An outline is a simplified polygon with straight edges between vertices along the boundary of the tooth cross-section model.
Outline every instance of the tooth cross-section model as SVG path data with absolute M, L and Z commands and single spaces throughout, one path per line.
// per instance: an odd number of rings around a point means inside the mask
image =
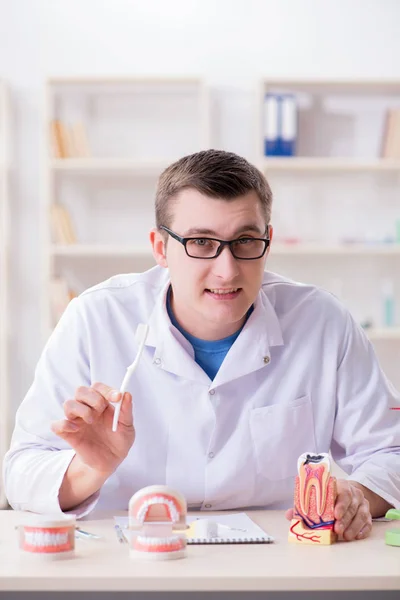
M 185 498 L 178 492 L 160 484 L 143 488 L 133 495 L 129 503 L 129 527 L 131 531 L 130 552 L 131 557 L 142 557 L 155 560 L 163 560 L 181 558 L 186 556 L 186 535 L 182 530 L 186 530 L 186 522 L 187 506 Z
M 337 536 L 334 532 L 334 509 L 337 493 L 335 477 L 331 476 L 331 465 L 329 455 L 325 453 L 315 454 L 307 452 L 301 455 L 298 460 L 298 475 L 295 480 L 294 511 L 289 532 L 289 543 L 329 545 L 337 541 Z

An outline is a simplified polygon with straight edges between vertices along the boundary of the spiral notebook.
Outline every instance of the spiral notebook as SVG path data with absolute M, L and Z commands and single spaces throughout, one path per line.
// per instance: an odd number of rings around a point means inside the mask
M 221 544 L 241 544 L 264 543 L 271 543 L 275 540 L 269 535 L 250 518 L 245 512 L 241 513 L 232 513 L 220 515 L 212 515 L 201 517 L 197 517 L 188 515 L 186 521 L 190 528 L 184 531 L 187 537 L 187 544 L 191 545 L 202 544 L 208 544 L 212 545 Z M 192 523 L 199 519 L 209 519 L 218 523 L 222 527 L 218 527 L 218 537 L 196 537 Z M 123 531 L 125 535 L 129 535 L 128 525 L 129 523 L 128 517 L 124 517 L 114 516 L 115 523 L 119 525 Z

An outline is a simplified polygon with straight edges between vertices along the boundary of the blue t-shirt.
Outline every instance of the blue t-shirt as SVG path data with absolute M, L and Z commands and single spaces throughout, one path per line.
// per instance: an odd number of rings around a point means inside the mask
M 170 300 L 171 288 L 169 288 L 167 296 L 167 308 L 168 314 L 172 323 L 184 336 L 191 344 L 194 350 L 195 358 L 196 363 L 204 370 L 211 380 L 213 380 L 230 348 L 240 333 L 244 325 L 235 333 L 223 339 L 213 341 L 203 340 L 193 336 L 184 330 L 178 323 L 173 313 Z M 253 310 L 252 306 L 247 313 L 245 322 Z

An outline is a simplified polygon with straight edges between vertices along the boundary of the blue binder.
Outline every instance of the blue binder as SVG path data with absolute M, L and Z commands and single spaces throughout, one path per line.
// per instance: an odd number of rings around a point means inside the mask
M 297 109 L 295 96 L 292 94 L 273 94 L 269 93 L 265 95 L 264 104 L 264 156 L 294 156 L 296 148 L 297 126 Z

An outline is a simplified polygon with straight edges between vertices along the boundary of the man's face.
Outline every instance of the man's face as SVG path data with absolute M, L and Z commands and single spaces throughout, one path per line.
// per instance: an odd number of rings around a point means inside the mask
M 229 247 L 225 246 L 218 257 L 211 259 L 198 259 L 187 256 L 183 244 L 169 236 L 165 246 L 161 233 L 154 229 L 151 234 L 154 255 L 159 265 L 169 268 L 172 288 L 172 309 L 180 325 L 188 332 L 197 337 L 210 340 L 221 339 L 234 333 L 242 326 L 246 313 L 255 300 L 260 289 L 267 253 L 262 258 L 253 260 L 238 260 L 233 257 Z M 212 237 L 224 240 L 230 240 L 245 236 L 252 237 L 265 237 L 266 227 L 257 193 L 252 191 L 233 200 L 226 201 L 208 197 L 193 189 L 188 189 L 181 192 L 172 206 L 173 218 L 169 228 L 181 237 Z

